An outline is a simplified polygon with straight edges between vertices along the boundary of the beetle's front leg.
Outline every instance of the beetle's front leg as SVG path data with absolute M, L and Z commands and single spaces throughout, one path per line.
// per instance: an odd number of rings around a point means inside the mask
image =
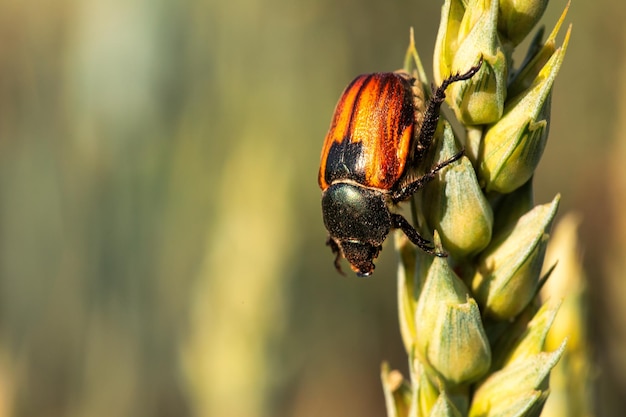
M 411 224 L 402 216 L 398 214 L 392 213 L 392 227 L 397 229 L 401 229 L 412 243 L 413 243 L 425 252 L 440 257 L 445 257 L 448 255 L 443 252 L 437 252 L 431 242 L 423 238 Z
M 336 255 L 334 262 L 334 265 L 336 269 L 340 274 L 345 276 L 345 274 L 342 269 L 340 263 L 340 262 L 342 255 L 341 251 L 337 243 L 331 238 L 333 237 L 328 236 L 326 243 L 326 245 L 330 247 L 332 251 L 332 253 Z

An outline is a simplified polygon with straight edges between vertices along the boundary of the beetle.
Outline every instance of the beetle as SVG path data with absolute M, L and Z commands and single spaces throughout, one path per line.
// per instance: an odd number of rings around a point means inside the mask
M 438 171 L 461 158 L 463 151 L 436 165 L 419 178 L 415 172 L 431 145 L 438 124 L 440 108 L 445 98 L 445 90 L 451 83 L 470 79 L 482 66 L 482 56 L 477 65 L 462 74 L 458 73 L 445 79 L 439 87 L 432 87 L 432 95 L 425 109 L 422 103 L 421 89 L 414 85 L 417 81 L 404 72 L 363 74 L 355 78 L 344 91 L 338 102 L 322 148 L 318 180 L 322 193 L 322 211 L 324 224 L 329 234 L 326 243 L 335 255 L 334 266 L 341 273 L 340 261 L 343 256 L 358 276 L 370 276 L 375 268 L 374 263 L 390 230 L 401 229 L 411 242 L 426 252 L 438 256 L 446 256 L 445 252 L 437 252 L 431 242 L 422 237 L 403 216 L 394 212 L 399 203 L 407 200 L 435 176 Z

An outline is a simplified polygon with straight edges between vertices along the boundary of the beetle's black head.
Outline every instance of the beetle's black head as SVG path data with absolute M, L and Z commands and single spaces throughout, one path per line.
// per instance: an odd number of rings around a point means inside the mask
M 332 184 L 323 194 L 322 201 L 322 209 L 324 222 L 332 240 L 336 245 L 338 250 L 348 261 L 352 269 L 360 276 L 369 276 L 375 268 L 373 261 L 378 255 L 385 239 L 391 228 L 391 216 L 381 192 L 356 185 L 344 183 Z

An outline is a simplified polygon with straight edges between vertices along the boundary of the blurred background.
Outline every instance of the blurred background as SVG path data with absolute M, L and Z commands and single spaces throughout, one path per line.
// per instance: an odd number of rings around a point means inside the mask
M 384 402 L 379 376 L 381 361 L 388 360 L 393 368 L 407 369 L 396 318 L 394 251 L 383 250 L 374 279 L 343 277 L 335 273 L 325 239 L 316 180 L 321 144 L 341 90 L 358 73 L 395 70 L 402 65 L 410 26 L 415 26 L 417 46 L 429 74 L 441 2 L 412 0 L 291 2 L 286 0 L 92 0 L 22 1 L 0 0 L 0 416 L 191 416 L 237 417 L 384 416 Z M 541 204 L 562 193 L 561 214 L 574 211 L 582 215 L 580 238 L 588 280 L 590 337 L 596 362 L 597 416 L 621 416 L 626 403 L 626 214 L 626 62 L 625 5 L 618 0 L 574 1 L 566 21 L 575 24 L 569 50 L 554 89 L 550 140 L 535 179 L 536 201 Z M 552 0 L 543 20 L 550 30 L 566 3 Z

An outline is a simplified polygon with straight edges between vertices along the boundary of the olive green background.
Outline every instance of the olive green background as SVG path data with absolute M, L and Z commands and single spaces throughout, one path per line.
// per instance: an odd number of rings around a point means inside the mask
M 429 74 L 441 1 L 340 1 L 235 0 L 227 1 L 112 0 L 0 1 L 0 416 L 202 416 L 229 417 L 384 416 L 379 370 L 383 359 L 400 369 L 407 369 L 396 320 L 394 253 L 388 242 L 372 279 L 336 275 L 325 239 L 316 180 L 321 145 L 337 98 L 347 83 L 358 73 L 395 70 L 402 65 L 410 25 L 415 27 L 417 45 Z M 575 24 L 569 49 L 554 89 L 550 140 L 535 178 L 537 203 L 562 193 L 561 213 L 576 211 L 582 214 L 581 243 L 590 289 L 590 337 L 596 359 L 597 416 L 620 416 L 625 405 L 626 369 L 625 255 L 626 153 L 625 9 L 621 1 L 575 1 L 565 22 Z M 566 2 L 552 0 L 543 20 L 551 30 Z

